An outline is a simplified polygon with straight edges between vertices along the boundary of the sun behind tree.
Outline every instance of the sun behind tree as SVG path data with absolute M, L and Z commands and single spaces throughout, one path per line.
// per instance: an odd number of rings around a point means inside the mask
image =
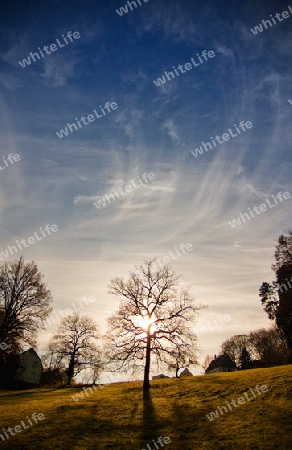
M 131 272 L 127 280 L 118 277 L 110 281 L 110 293 L 119 296 L 121 299 L 118 311 L 108 319 L 108 330 L 105 343 L 107 359 L 112 370 L 126 371 L 144 367 L 144 376 L 143 389 L 148 390 L 150 386 L 149 378 L 151 355 L 156 356 L 156 361 L 168 365 L 175 355 L 174 348 L 183 347 L 185 354 L 192 353 L 196 343 L 196 336 L 192 327 L 199 310 L 204 308 L 200 305 L 196 305 L 189 289 L 178 290 L 178 283 L 179 276 L 167 266 L 157 269 L 155 265 L 155 258 L 136 267 L 136 272 Z
M 150 333 L 153 334 L 157 329 L 157 323 L 156 325 L 157 320 L 155 316 L 149 317 L 147 315 L 145 316 L 139 316 L 135 318 L 135 323 L 137 327 L 142 328 L 146 333 L 150 324 Z

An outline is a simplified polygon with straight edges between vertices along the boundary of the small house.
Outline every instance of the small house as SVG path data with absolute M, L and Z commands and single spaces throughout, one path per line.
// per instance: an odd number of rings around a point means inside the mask
M 31 348 L 19 355 L 18 360 L 18 367 L 14 379 L 16 381 L 24 383 L 39 384 L 41 380 L 42 371 L 43 369 L 40 357 L 37 354 L 33 348 Z
M 182 373 L 181 373 L 179 377 L 181 378 L 193 376 L 193 375 L 189 370 L 188 368 L 185 368 Z
M 158 374 L 160 375 L 156 375 L 152 376 L 152 380 L 167 378 L 169 378 L 169 377 L 163 374 Z
M 237 367 L 233 360 L 231 359 L 229 355 L 225 353 L 225 354 L 219 356 L 214 358 L 209 365 L 205 372 L 207 374 L 219 372 L 232 372 L 237 370 Z

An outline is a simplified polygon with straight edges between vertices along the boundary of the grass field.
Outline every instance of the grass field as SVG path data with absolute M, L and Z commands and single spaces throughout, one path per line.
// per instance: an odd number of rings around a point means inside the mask
M 172 441 L 162 448 L 167 450 L 224 449 L 286 449 L 292 450 L 292 405 L 291 391 L 292 365 L 265 369 L 257 369 L 234 373 L 224 373 L 186 379 L 167 379 L 151 382 L 150 394 L 143 398 L 140 382 L 122 383 L 113 384 L 86 393 L 84 400 L 74 401 L 72 396 L 82 391 L 81 387 L 54 390 L 44 389 L 36 389 L 25 391 L 0 391 L 1 433 L 25 421 L 27 428 L 4 441 L 0 437 L 0 449 L 44 449 L 48 450 L 69 449 L 79 450 L 84 449 L 97 450 L 101 449 L 150 450 L 156 450 L 152 440 L 157 440 L 160 436 L 169 437 Z M 250 389 L 258 385 L 267 385 L 268 391 L 248 401 L 210 421 L 206 415 L 220 406 L 226 405 L 226 401 L 236 400 L 246 392 L 251 399 Z M 45 419 L 32 426 L 28 426 L 27 416 L 31 417 L 33 413 L 44 413 Z M 158 450 L 162 447 L 156 443 Z

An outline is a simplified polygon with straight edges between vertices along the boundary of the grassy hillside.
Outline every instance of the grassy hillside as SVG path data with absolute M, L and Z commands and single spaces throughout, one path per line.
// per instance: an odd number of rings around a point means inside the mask
M 149 396 L 143 398 L 140 382 L 112 384 L 92 391 L 86 391 L 84 399 L 76 402 L 72 396 L 83 391 L 79 388 L 53 390 L 43 389 L 13 392 L 0 391 L 0 409 L 1 419 L 0 434 L 9 427 L 13 428 L 24 420 L 27 428 L 2 442 L 0 437 L 0 449 L 45 449 L 49 450 L 66 449 L 90 449 L 94 450 L 105 449 L 149 450 L 147 442 L 152 450 L 156 449 L 151 439 L 157 440 L 159 436 L 170 437 L 171 443 L 162 447 L 167 450 L 219 449 L 292 449 L 292 410 L 291 393 L 292 365 L 266 369 L 258 369 L 235 373 L 217 374 L 181 380 L 176 379 L 153 381 Z M 205 416 L 220 406 L 234 405 L 232 399 L 236 401 L 238 407 L 233 406 L 211 421 Z M 45 419 L 32 426 L 28 425 L 28 419 L 35 413 L 44 413 Z M 253 398 L 251 391 L 257 385 L 267 385 L 268 391 Z M 247 392 L 250 399 L 239 405 L 236 400 Z M 158 449 L 163 448 L 156 443 Z

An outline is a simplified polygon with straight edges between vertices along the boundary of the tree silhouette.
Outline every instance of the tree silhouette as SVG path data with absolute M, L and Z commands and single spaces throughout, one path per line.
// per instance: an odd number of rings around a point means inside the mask
M 224 341 L 221 345 L 222 353 L 227 353 L 237 366 L 240 365 L 240 358 L 242 351 L 244 347 L 248 346 L 249 336 L 247 335 L 235 335 Z
M 242 370 L 246 370 L 251 368 L 252 366 L 252 361 L 250 355 L 245 346 L 242 350 L 239 360 L 240 369 Z
M 174 351 L 180 346 L 186 350 L 186 342 L 192 334 L 195 343 L 195 336 L 192 330 L 192 323 L 202 306 L 196 304 L 188 288 L 180 291 L 177 286 L 179 277 L 175 272 L 166 266 L 156 269 L 154 258 L 136 267 L 136 272 L 130 272 L 129 278 L 125 281 L 120 277 L 110 280 L 110 293 L 120 297 L 121 301 L 118 310 L 108 320 L 108 330 L 106 338 L 106 353 L 112 370 L 133 370 L 144 368 L 144 377 L 143 388 L 145 392 L 150 387 L 149 378 L 151 356 L 157 357 L 155 361 L 164 363 L 169 359 L 173 359 Z
M 184 343 L 180 345 L 176 345 L 167 356 L 166 361 L 167 366 L 169 370 L 175 370 L 175 375 L 177 379 L 178 377 L 179 370 L 190 367 L 192 365 L 198 364 L 197 358 L 198 350 L 196 344 L 196 336 L 193 331 L 189 336 L 184 338 Z
M 272 265 L 272 269 L 276 272 L 282 266 L 287 263 L 292 263 L 292 230 L 288 230 L 288 232 L 284 235 L 279 236 L 277 246 L 276 244 L 275 257 L 276 263 Z
M 276 324 L 283 333 L 287 342 L 290 353 L 289 359 L 292 363 L 292 232 L 290 229 L 286 236 L 282 235 L 278 238 L 278 242 L 276 246 L 275 255 L 276 263 L 272 265 L 272 269 L 276 272 L 277 281 L 272 281 L 271 283 L 263 282 L 259 290 L 260 299 L 266 313 L 267 313 L 270 320 L 275 320 Z
M 201 365 L 205 372 L 206 370 L 209 366 L 212 360 L 213 360 L 213 356 L 211 355 L 206 355 Z
M 0 342 L 6 342 L 9 347 L 16 348 L 25 342 L 33 346 L 36 341 L 36 334 L 38 330 L 43 328 L 45 319 L 53 309 L 49 306 L 52 301 L 51 293 L 42 280 L 43 276 L 34 262 L 24 263 L 23 256 L 18 260 L 6 262 L 0 269 Z
M 61 322 L 57 330 L 57 334 L 53 336 L 49 344 L 49 354 L 53 355 L 58 364 L 66 364 L 68 368 L 66 371 L 68 379 L 68 385 L 70 385 L 72 379 L 84 369 L 90 368 L 96 371 L 98 367 L 101 367 L 101 353 L 97 343 L 99 336 L 97 330 L 97 326 L 91 318 L 74 313 L 74 314 L 66 316 Z

